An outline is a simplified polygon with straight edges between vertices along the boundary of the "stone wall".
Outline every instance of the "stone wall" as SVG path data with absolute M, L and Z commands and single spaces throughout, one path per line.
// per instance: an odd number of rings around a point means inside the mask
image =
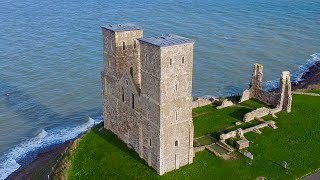
M 256 89 L 256 94 L 254 98 L 260 100 L 260 101 L 265 103 L 265 104 L 274 106 L 275 108 L 277 105 L 279 100 L 279 96 L 275 94 L 271 93 L 267 91 L 265 91 L 261 89 Z
M 256 118 L 260 118 L 265 116 L 269 114 L 270 113 L 270 109 L 263 107 L 262 107 L 245 114 L 243 118 L 244 123 L 245 122 L 248 122 L 254 120 Z
M 240 128 L 236 130 L 228 132 L 229 133 L 221 134 L 220 137 L 220 141 L 223 142 L 228 139 L 238 137 L 244 139 L 244 134 L 250 132 L 261 129 L 262 128 L 269 126 L 269 127 L 276 128 L 275 126 L 275 122 L 273 121 L 268 121 L 249 128 L 247 128 L 243 130 Z
M 235 104 L 230 100 L 226 99 L 222 101 L 221 105 L 220 105 L 215 108 L 220 109 L 227 107 L 233 106 Z
M 192 110 L 192 79 L 193 57 L 193 44 L 184 44 L 180 45 L 165 47 L 161 47 L 161 59 L 158 60 L 161 66 L 160 102 L 160 122 L 161 136 L 160 134 L 161 142 L 161 155 L 160 164 L 163 164 L 162 168 L 163 172 L 168 172 L 177 169 L 182 166 L 189 164 L 193 162 L 193 133 Z
M 192 102 L 192 108 L 195 108 L 204 106 L 212 104 L 212 101 L 208 100 L 209 99 L 197 98 L 196 100 Z

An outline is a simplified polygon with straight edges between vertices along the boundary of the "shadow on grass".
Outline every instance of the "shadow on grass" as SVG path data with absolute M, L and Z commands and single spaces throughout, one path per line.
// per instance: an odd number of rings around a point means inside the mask
M 103 127 L 103 123 L 101 123 L 91 130 L 93 131 L 92 132 L 100 137 L 104 140 L 116 147 L 121 151 L 125 153 L 131 157 L 136 160 L 151 171 L 157 176 L 158 176 L 157 172 L 146 163 L 146 161 L 140 158 L 137 152 L 134 151 L 134 149 L 129 148 L 122 140 L 118 138 L 118 136 L 111 131 L 104 128 Z M 102 127 L 103 129 L 99 131 Z
M 221 136 L 222 132 L 214 132 L 210 134 L 210 136 L 216 139 L 220 139 L 220 134 Z
M 240 121 L 242 121 L 243 118 L 245 114 L 252 111 L 252 109 L 246 108 L 239 108 L 241 109 L 237 109 L 231 113 L 229 115 L 234 118 Z
M 230 100 L 234 103 L 238 103 L 240 100 L 241 96 L 230 96 L 226 97 L 226 99 Z

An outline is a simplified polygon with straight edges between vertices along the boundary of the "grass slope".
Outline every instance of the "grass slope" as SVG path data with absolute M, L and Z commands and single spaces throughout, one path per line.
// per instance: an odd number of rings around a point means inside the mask
M 70 158 L 72 164 L 69 179 L 255 179 L 256 177 L 263 176 L 269 179 L 293 179 L 298 178 L 320 167 L 320 161 L 319 146 L 320 135 L 319 131 L 320 125 L 320 111 L 318 106 L 320 101 L 320 97 L 315 97 L 299 95 L 294 95 L 292 113 L 279 113 L 277 119 L 272 119 L 277 122 L 278 129 L 264 128 L 261 135 L 250 133 L 245 135 L 251 142 L 250 146 L 248 150 L 255 156 L 252 162 L 239 153 L 236 153 L 237 159 L 225 161 L 205 151 L 197 153 L 193 164 L 183 167 L 178 170 L 168 173 L 161 177 L 142 160 L 138 156 L 134 151 L 130 149 L 112 133 L 106 130 L 98 131 L 99 127 L 95 128 L 85 135 L 80 142 L 78 147 Z M 236 121 L 241 119 L 244 113 L 250 111 L 250 108 L 238 107 L 232 107 L 220 110 L 216 110 L 211 107 L 206 107 L 195 109 L 193 113 L 196 137 L 209 133 L 213 133 L 218 130 L 232 124 Z M 288 169 L 281 168 L 281 164 L 282 160 L 288 162 Z
M 320 94 L 320 89 L 315 89 L 311 90 L 307 90 L 306 92 L 315 93 Z

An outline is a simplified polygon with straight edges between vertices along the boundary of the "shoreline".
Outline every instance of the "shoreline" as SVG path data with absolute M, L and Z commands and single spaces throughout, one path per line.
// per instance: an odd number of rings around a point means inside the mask
M 320 61 L 318 61 L 307 70 L 309 71 L 304 72 L 301 78 L 304 79 L 300 82 L 296 83 L 292 83 L 292 91 L 307 90 L 307 89 L 318 88 L 320 85 Z
M 63 154 L 73 142 L 75 140 L 69 140 L 69 141 L 59 144 L 53 145 L 42 152 L 41 152 L 35 156 L 35 157 L 31 162 L 27 162 L 14 172 L 7 177 L 6 179 L 10 180 L 23 179 L 48 179 L 48 174 L 51 174 L 52 169 Z
M 76 138 L 68 141 L 61 144 L 54 145 L 43 152 L 39 153 L 32 161 L 23 165 L 17 170 L 8 176 L 7 179 L 11 180 L 12 179 L 29 179 L 33 177 L 38 177 L 38 179 L 48 179 L 48 174 L 52 174 L 52 169 L 57 162 L 59 158 L 65 153 L 66 149 L 69 149 L 72 144 L 75 140 L 80 138 L 81 136 Z M 309 89 L 316 88 L 320 87 L 320 61 L 318 61 L 307 70 L 302 76 L 303 81 L 296 83 L 292 83 L 292 91 L 301 91 Z M 311 177 L 314 175 L 319 176 L 319 172 L 315 172 L 315 173 L 308 176 Z M 84 135 L 87 131 L 83 133 Z

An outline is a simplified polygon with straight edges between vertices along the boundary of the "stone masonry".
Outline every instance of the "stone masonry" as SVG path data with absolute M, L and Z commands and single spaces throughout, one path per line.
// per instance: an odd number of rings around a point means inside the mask
M 186 38 L 174 35 L 169 35 L 158 37 L 144 38 L 142 28 L 133 24 L 123 24 L 121 25 L 110 25 L 102 26 L 104 59 L 104 68 L 101 74 L 102 86 L 104 120 L 105 128 L 111 130 L 131 148 L 132 148 L 152 167 L 161 175 L 193 162 L 193 137 L 194 131 L 192 119 L 192 80 L 193 58 L 193 49 L 194 41 Z
M 279 93 L 272 93 L 262 90 L 263 67 L 261 64 L 255 64 L 253 69 L 253 73 L 251 82 L 249 88 L 244 91 L 242 96 L 240 100 L 240 103 L 244 101 L 248 100 L 252 98 L 257 99 L 267 104 L 276 107 L 272 109 L 266 108 L 260 108 L 246 114 L 245 115 L 243 121 L 246 122 L 253 120 L 255 118 L 259 118 L 271 114 L 273 115 L 278 112 L 281 111 L 291 112 L 292 98 L 291 90 L 290 71 L 284 71 L 281 73 L 280 82 Z

